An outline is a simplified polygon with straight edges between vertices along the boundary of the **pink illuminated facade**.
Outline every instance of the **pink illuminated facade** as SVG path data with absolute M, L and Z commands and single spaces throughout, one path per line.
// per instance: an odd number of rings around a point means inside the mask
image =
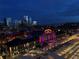
M 56 37 L 55 32 L 51 29 L 45 29 L 43 34 L 39 37 L 39 43 L 42 44 L 45 42 L 50 46 L 54 47 L 56 43 Z

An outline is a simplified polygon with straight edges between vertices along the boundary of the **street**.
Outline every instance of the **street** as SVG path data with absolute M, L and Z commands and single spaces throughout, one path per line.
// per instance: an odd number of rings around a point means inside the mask
M 52 59 L 74 59 L 75 58 L 75 59 L 78 59 L 79 58 L 79 40 L 77 39 L 77 37 L 74 37 L 69 41 L 66 44 L 63 44 L 63 46 L 55 51 L 48 51 L 48 54 L 44 56 L 42 55 L 39 57 L 40 59 L 48 59 L 48 58 L 52 58 Z M 38 59 L 38 56 L 26 56 L 26 55 L 20 55 L 20 56 L 14 58 L 14 59 Z M 72 40 L 72 39 L 74 39 Z M 75 35 L 76 36 L 76 35 Z M 71 37 L 72 37 L 72 36 Z M 70 37 L 69 37 L 70 38 Z M 50 57 L 51 56 L 51 57 Z

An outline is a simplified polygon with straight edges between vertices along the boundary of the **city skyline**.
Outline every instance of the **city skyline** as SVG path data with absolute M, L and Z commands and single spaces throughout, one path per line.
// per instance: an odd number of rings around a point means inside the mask
M 48 0 L 50 1 L 44 0 L 37 0 L 39 1 L 35 0 L 19 0 L 15 1 L 17 0 L 11 0 L 13 1 L 9 0 L 8 1 L 6 0 L 0 0 L 0 17 L 10 17 L 17 18 L 21 16 L 27 15 L 32 17 L 34 19 L 32 20 L 37 20 L 38 21 L 42 24 L 49 24 L 56 23 L 71 22 L 78 22 L 79 20 L 78 21 L 79 17 L 79 10 L 78 12 L 79 8 L 78 9 L 79 5 L 78 3 L 79 1 L 77 0 L 63 0 L 65 1 L 61 0 L 62 1 L 54 0 L 56 1 L 52 0 Z
M 79 59 L 79 0 L 0 0 L 0 59 Z

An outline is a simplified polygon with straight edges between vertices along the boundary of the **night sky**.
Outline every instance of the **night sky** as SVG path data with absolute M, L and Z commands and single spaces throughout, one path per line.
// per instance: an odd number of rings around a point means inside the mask
M 37 20 L 38 21 L 42 24 L 50 24 L 55 23 L 70 22 L 78 22 L 79 20 L 79 0 L 0 0 L 0 17 L 17 17 L 15 18 L 20 17 L 21 17 L 25 15 L 28 15 L 32 17 L 34 19 L 32 20 Z

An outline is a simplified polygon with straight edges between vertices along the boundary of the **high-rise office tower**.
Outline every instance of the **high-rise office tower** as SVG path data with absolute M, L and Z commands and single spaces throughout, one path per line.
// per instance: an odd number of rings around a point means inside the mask
M 32 18 L 28 16 L 24 16 L 23 20 L 21 21 L 24 23 L 28 25 L 32 25 Z
M 32 25 L 37 25 L 37 21 L 33 21 Z
M 29 17 L 28 16 L 24 16 L 24 23 L 25 21 L 28 25 Z
M 8 26 L 8 27 L 12 25 L 12 19 L 10 18 L 5 18 L 4 21 L 6 26 Z
M 17 20 L 16 18 L 15 23 L 15 28 L 18 28 L 21 24 L 21 20 Z
M 32 25 L 32 19 L 33 18 L 29 17 L 28 24 L 31 25 Z
M 15 28 L 17 28 L 18 24 L 18 20 L 15 20 L 14 23 L 15 24 Z
M 4 25 L 7 26 L 7 22 L 5 17 L 4 20 Z

